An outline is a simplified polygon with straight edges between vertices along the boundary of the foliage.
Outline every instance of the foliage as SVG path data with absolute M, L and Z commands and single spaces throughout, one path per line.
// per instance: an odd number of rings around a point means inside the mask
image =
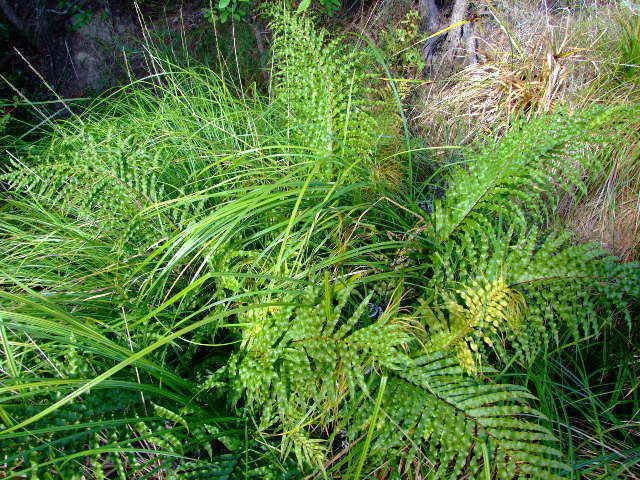
M 470 336 L 470 348 L 477 352 L 483 344 L 499 349 L 495 334 L 501 331 L 509 342 L 515 342 L 518 357 L 532 358 L 549 337 L 558 339 L 559 320 L 577 339 L 599 331 L 599 320 L 625 309 L 619 294 L 632 286 L 627 282 L 625 269 L 593 245 L 571 245 L 568 234 L 549 234 L 532 225 L 541 225 L 549 217 L 562 193 L 573 186 L 584 188 L 581 173 L 584 168 L 592 165 L 587 145 L 604 143 L 617 135 L 617 124 L 626 125 L 625 119 L 638 115 L 637 106 L 588 111 L 570 116 L 556 114 L 517 125 L 500 141 L 488 143 L 470 157 L 465 168 L 451 167 L 447 180 L 450 186 L 444 199 L 434 199 L 430 227 L 425 233 L 429 242 L 431 276 L 426 283 L 429 299 L 447 313 L 450 325 L 458 325 L 461 314 L 467 327 L 475 327 L 479 309 L 486 328 Z M 602 283 L 593 279 L 609 280 Z M 603 296 L 605 304 L 598 302 Z
M 318 0 L 319 5 L 326 14 L 335 14 L 340 8 L 343 0 Z M 297 13 L 302 13 L 306 11 L 310 6 L 313 0 L 301 0 L 298 6 Z
M 91 23 L 97 13 L 90 6 L 86 5 L 86 2 L 78 2 L 71 0 L 58 0 L 57 7 L 58 11 L 68 17 L 70 21 L 72 30 L 79 30 Z M 102 11 L 101 15 L 105 17 L 109 15 L 109 10 L 106 9 Z
M 389 59 L 390 67 L 402 78 L 410 78 L 415 77 L 417 73 L 424 71 L 426 64 L 422 52 L 422 45 L 420 27 L 420 23 L 421 19 L 419 13 L 415 10 L 409 10 L 405 16 L 397 25 L 393 25 L 382 31 L 380 35 L 380 42 L 381 48 Z
M 332 40 L 303 16 L 283 12 L 272 23 L 274 72 L 269 96 L 241 89 L 207 69 L 180 70 L 165 63 L 163 73 L 101 100 L 82 114 L 57 123 L 40 141 L 13 145 L 14 159 L 1 178 L 6 185 L 0 209 L 0 345 L 2 369 L 0 380 L 0 448 L 9 478 L 296 478 L 309 474 L 338 478 L 563 478 L 572 470 L 534 394 L 507 374 L 533 367 L 544 351 L 569 335 L 577 342 L 630 315 L 629 301 L 640 295 L 638 266 L 620 263 L 592 245 L 572 245 L 568 234 L 547 230 L 561 192 L 581 189 L 584 173 L 597 165 L 589 147 L 608 141 L 626 119 L 638 114 L 638 106 L 603 108 L 544 116 L 516 126 L 503 138 L 468 151 L 462 161 L 412 171 L 398 116 L 389 114 L 390 94 L 374 75 L 366 52 L 352 53 L 343 38 Z
M 224 23 L 230 20 L 238 21 L 245 19 L 256 6 L 254 0 L 217 0 L 217 4 L 203 9 L 205 15 L 210 22 L 214 23 L 218 21 Z M 321 11 L 328 15 L 333 15 L 341 8 L 342 0 L 317 0 L 317 4 Z M 308 10 L 311 6 L 313 0 L 301 0 L 298 5 L 297 12 L 302 13 Z M 293 7 L 293 2 L 288 1 L 290 7 Z
M 624 81 L 628 81 L 637 84 L 640 77 L 639 71 L 640 67 L 640 14 L 634 14 L 630 11 L 624 11 L 620 13 L 620 19 L 618 20 L 620 31 L 620 35 L 616 37 L 616 44 L 614 44 L 614 51 L 618 56 L 616 60 L 616 69 L 615 76 Z
M 205 14 L 208 20 L 213 23 L 217 22 L 218 20 L 223 23 L 227 22 L 230 19 L 237 21 L 246 17 L 253 5 L 251 0 L 219 0 L 213 8 L 209 7 L 204 9 Z

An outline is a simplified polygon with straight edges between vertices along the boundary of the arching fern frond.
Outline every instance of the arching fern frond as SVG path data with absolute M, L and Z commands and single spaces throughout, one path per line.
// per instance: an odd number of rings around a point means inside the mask
M 628 296 L 620 292 L 630 291 L 622 285 L 628 282 L 627 275 L 640 279 L 638 266 L 629 265 L 623 274 L 616 260 L 594 245 L 572 245 L 570 233 L 548 234 L 541 229 L 563 193 L 583 185 L 583 177 L 593 159 L 590 155 L 590 145 L 607 143 L 625 118 L 640 113 L 638 105 L 589 110 L 572 114 L 560 113 L 531 120 L 526 124 L 518 124 L 498 142 L 490 142 L 469 158 L 464 167 L 456 167 L 449 177 L 450 187 L 443 199 L 435 200 L 432 230 L 425 230 L 427 244 L 422 266 L 428 274 L 424 290 L 426 304 L 434 311 L 439 311 L 449 329 L 469 332 L 476 329 L 476 335 L 485 341 L 467 340 L 467 344 L 481 352 L 487 349 L 503 358 L 512 353 L 521 361 L 530 361 L 549 340 L 558 338 L 560 329 L 567 328 L 576 339 L 598 332 L 607 319 L 620 313 L 629 319 Z M 519 298 L 517 312 L 508 313 L 512 320 L 495 324 L 490 308 L 485 309 L 480 322 L 467 315 L 460 328 L 461 314 L 467 314 L 474 303 L 475 291 L 502 282 L 513 298 Z M 458 349 L 458 353 L 465 356 L 467 365 L 472 366 L 470 352 Z M 505 341 L 494 342 L 496 334 Z M 423 322 L 433 329 L 428 317 Z
M 272 27 L 276 35 L 273 44 L 274 60 L 277 66 L 274 79 L 273 104 L 287 120 L 286 136 L 296 143 L 311 148 L 320 158 L 336 155 L 353 162 L 372 162 L 372 155 L 379 147 L 381 143 L 390 141 L 383 127 L 394 122 L 375 114 L 376 107 L 381 111 L 382 103 L 374 99 L 371 88 L 375 78 L 366 70 L 367 58 L 361 50 L 348 47 L 347 39 L 341 37 L 330 39 L 326 31 L 315 27 L 308 17 L 294 15 L 289 12 L 283 12 L 276 15 Z M 392 111 L 388 116 L 393 117 Z
M 557 441 L 547 428 L 541 424 L 542 416 L 528 406 L 533 396 L 522 388 L 514 385 L 485 383 L 466 374 L 456 358 L 441 351 L 437 353 L 412 359 L 398 374 L 398 378 L 389 384 L 383 405 L 385 417 L 380 419 L 373 451 L 380 455 L 391 450 L 397 453 L 399 472 L 430 479 L 443 478 L 498 478 L 502 479 L 533 478 L 557 479 L 570 468 L 562 461 L 563 455 L 557 448 Z
M 236 403 L 241 397 L 249 409 L 259 415 L 261 428 L 281 430 L 284 439 L 283 451 L 295 451 L 301 464 L 310 458 L 319 458 L 317 453 L 308 453 L 323 448 L 322 441 L 311 438 L 315 429 L 328 427 L 339 414 L 340 407 L 347 398 L 355 398 L 361 389 L 366 389 L 367 376 L 375 369 L 392 362 L 397 355 L 396 347 L 404 343 L 408 336 L 390 321 L 391 305 L 377 320 L 371 321 L 369 317 L 370 294 L 355 302 L 355 286 L 348 283 L 332 285 L 326 277 L 322 288 L 311 286 L 302 293 L 285 298 L 282 306 L 256 308 L 246 320 L 249 325 L 243 329 L 242 348 L 230 360 L 223 373 L 231 378 Z
M 471 154 L 464 166 L 453 167 L 448 179 L 450 186 L 444 199 L 436 199 L 434 213 L 435 237 L 441 242 L 459 233 L 475 229 L 482 231 L 489 225 L 496 227 L 495 220 L 502 222 L 502 228 L 515 228 L 527 230 L 527 219 L 542 220 L 555 208 L 560 194 L 574 187 L 584 190 L 583 175 L 586 167 L 594 167 L 594 162 L 588 146 L 592 143 L 608 143 L 615 137 L 617 128 L 624 123 L 624 119 L 640 115 L 640 107 L 632 106 L 596 108 L 574 113 L 558 113 L 516 123 L 504 137 L 497 141 L 489 141 L 477 152 Z
M 636 294 L 630 286 L 640 277 L 640 270 L 636 264 L 621 266 L 615 259 L 593 244 L 573 245 L 569 234 L 543 234 L 531 228 L 527 234 L 519 237 L 512 233 L 480 236 L 473 237 L 467 233 L 461 234 L 458 242 L 451 240 L 444 246 L 432 252 L 430 256 L 431 277 L 425 284 L 424 306 L 416 311 L 430 331 L 437 331 L 438 325 L 447 325 L 445 338 L 451 340 L 454 331 L 465 332 L 476 331 L 476 340 L 469 344 L 482 353 L 496 352 L 504 359 L 514 353 L 519 361 L 529 361 L 551 340 L 558 340 L 560 331 L 567 328 L 576 339 L 597 333 L 610 317 L 621 314 L 630 322 L 629 301 Z M 478 322 L 467 310 L 477 301 L 473 298 L 486 287 L 502 285 L 508 292 L 509 302 L 500 304 L 500 309 L 491 307 L 491 303 L 485 303 L 482 309 L 472 309 L 484 319 Z M 506 312 L 505 317 L 496 324 L 492 314 Z M 465 354 L 467 364 L 471 365 L 471 355 Z

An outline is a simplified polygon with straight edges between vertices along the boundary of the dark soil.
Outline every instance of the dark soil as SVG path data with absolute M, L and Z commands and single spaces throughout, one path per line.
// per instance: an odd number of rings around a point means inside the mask
M 0 0 L 0 72 L 8 81 L 32 100 L 56 99 L 51 90 L 63 98 L 85 97 L 126 82 L 130 76 L 139 74 L 143 64 L 141 52 L 144 39 L 141 17 L 149 30 L 154 30 L 154 22 L 161 18 L 166 25 L 170 27 L 171 17 L 192 17 L 194 12 L 199 11 L 200 0 L 184 0 L 180 2 L 140 1 L 140 11 L 137 11 L 132 0 Z M 0 98 L 7 99 L 17 95 L 12 87 L 2 82 L 0 89 Z M 183 27 L 189 23 L 180 22 Z

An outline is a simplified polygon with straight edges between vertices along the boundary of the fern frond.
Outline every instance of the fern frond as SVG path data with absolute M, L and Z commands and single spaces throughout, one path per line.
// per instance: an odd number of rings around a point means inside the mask
M 460 242 L 450 241 L 446 247 L 435 251 L 431 257 L 432 277 L 426 284 L 424 304 L 439 315 L 427 314 L 423 320 L 424 324 L 438 333 L 438 325 L 446 325 L 445 341 L 450 347 L 461 344 L 452 341 L 458 336 L 454 333 L 475 331 L 475 339 L 468 344 L 486 354 L 493 350 L 503 359 L 514 353 L 519 361 L 529 363 L 550 340 L 559 340 L 559 332 L 565 328 L 577 339 L 597 333 L 611 317 L 622 314 L 630 321 L 629 304 L 636 289 L 624 287 L 640 279 L 640 267 L 633 263 L 622 268 L 613 257 L 594 245 L 572 245 L 569 233 L 544 235 L 535 230 L 529 230 L 528 234 L 519 238 L 514 235 L 476 237 L 475 243 L 462 234 Z M 479 303 L 475 295 L 479 285 L 503 285 L 509 291 L 507 303 L 493 306 L 489 303 Z M 477 321 L 469 310 L 471 305 L 482 305 L 473 311 L 484 320 Z M 505 313 L 503 320 L 495 323 L 495 313 Z M 427 312 L 424 308 L 415 312 L 419 316 Z M 467 364 L 471 367 L 470 356 L 467 352 Z
M 352 285 L 331 285 L 325 282 L 324 288 L 310 287 L 302 294 L 287 299 L 282 307 L 256 308 L 249 320 L 251 326 L 243 330 L 242 348 L 229 362 L 229 373 L 235 385 L 235 391 L 244 395 L 249 406 L 259 408 L 265 421 L 275 416 L 286 424 L 305 416 L 311 408 L 316 416 L 322 418 L 348 395 L 353 396 L 364 386 L 367 372 L 388 361 L 396 355 L 395 347 L 405 341 L 406 335 L 389 321 L 389 314 L 383 315 L 374 322 L 362 322 L 368 315 L 370 294 L 353 307 L 348 305 L 355 291 Z M 346 308 L 353 309 L 346 315 Z
M 276 35 L 273 46 L 274 59 L 278 66 L 274 80 L 273 103 L 287 119 L 287 138 L 298 144 L 307 146 L 320 157 L 339 156 L 351 162 L 372 162 L 372 156 L 382 140 L 381 121 L 373 115 L 375 106 L 369 85 L 373 79 L 366 71 L 366 58 L 361 51 L 347 47 L 346 38 L 329 39 L 326 31 L 316 28 L 308 17 L 294 15 L 289 12 L 277 14 L 272 26 Z
M 443 291 L 441 297 L 445 303 L 432 308 L 425 302 L 414 313 L 429 329 L 425 350 L 431 352 L 445 351 L 451 348 L 456 352 L 460 363 L 469 373 L 475 373 L 482 359 L 479 353 L 484 351 L 485 346 L 493 349 L 496 342 L 502 343 L 505 332 L 512 338 L 520 327 L 526 308 L 526 303 L 520 292 L 509 287 L 503 277 L 485 283 L 473 282 L 465 289 L 452 292 Z
M 467 374 L 455 356 L 441 351 L 409 360 L 396 372 L 397 377 L 389 383 L 383 404 L 384 416 L 376 427 L 376 436 L 371 453 L 389 459 L 389 451 L 396 452 L 400 474 L 420 475 L 424 478 L 534 478 L 557 479 L 569 468 L 562 460 L 563 455 L 556 447 L 557 441 L 547 428 L 541 424 L 543 417 L 527 405 L 534 397 L 523 388 L 512 385 L 486 383 Z M 366 422 L 366 417 L 359 416 L 360 420 L 354 423 L 354 432 L 363 427 L 357 422 Z
M 616 133 L 616 128 L 624 124 L 623 119 L 640 113 L 638 106 L 627 107 L 614 107 L 588 110 L 571 114 L 561 113 L 544 116 L 518 123 L 500 140 L 487 142 L 477 153 L 472 154 L 464 167 L 454 167 L 448 179 L 450 185 L 445 198 L 435 200 L 434 222 L 435 236 L 439 241 L 444 241 L 460 231 L 483 230 L 497 218 L 503 223 L 503 228 L 516 228 L 526 231 L 528 219 L 544 220 L 555 207 L 561 193 L 575 187 L 585 190 L 582 176 L 586 168 L 595 165 L 589 150 L 590 143 L 607 143 Z
M 592 109 L 571 115 L 557 114 L 539 118 L 517 126 L 501 140 L 487 145 L 469 159 L 468 170 L 461 167 L 454 170 L 449 179 L 451 185 L 444 199 L 435 201 L 433 231 L 426 233 L 429 241 L 428 260 L 423 266 L 430 274 L 425 286 L 425 302 L 433 311 L 442 311 L 440 323 L 448 324 L 449 347 L 455 347 L 468 366 L 472 369 L 471 352 L 463 350 L 455 332 L 462 316 L 467 315 L 462 324 L 469 331 L 475 328 L 480 341 L 468 339 L 467 344 L 474 350 L 482 351 L 488 345 L 503 358 L 514 351 L 520 361 L 530 361 L 549 340 L 558 338 L 560 329 L 567 328 L 576 339 L 599 332 L 606 320 L 619 312 L 629 318 L 629 297 L 622 294 L 621 282 L 626 282 L 615 260 L 593 245 L 572 245 L 569 233 L 547 234 L 531 224 L 543 224 L 562 192 L 582 185 L 582 175 L 590 163 L 589 145 L 608 142 L 623 118 L 638 111 L 638 106 Z M 486 304 L 479 323 L 468 310 L 479 303 L 473 292 L 485 286 L 495 286 L 501 282 L 510 291 L 511 300 L 505 304 L 520 305 L 515 310 L 490 308 Z M 491 313 L 506 312 L 510 320 L 496 325 Z M 629 266 L 626 271 L 640 279 L 640 268 Z M 496 336 L 503 339 L 494 343 Z

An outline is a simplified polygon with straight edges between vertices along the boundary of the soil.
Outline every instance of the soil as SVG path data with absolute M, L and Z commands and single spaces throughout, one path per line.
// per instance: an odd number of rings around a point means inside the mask
M 18 89 L 33 99 L 53 99 L 55 95 L 44 85 L 43 78 L 57 94 L 64 98 L 87 97 L 127 81 L 130 76 L 140 74 L 143 62 L 141 53 L 144 36 L 140 19 L 144 19 L 145 27 L 153 30 L 154 24 L 161 16 L 166 26 L 172 23 L 170 17 L 179 15 L 178 9 L 168 10 L 157 7 L 156 3 L 168 4 L 173 2 L 154 2 L 150 0 L 142 2 L 139 11 L 133 6 L 134 2 L 127 0 L 0 0 L 0 26 L 5 34 L 1 41 L 0 72 Z M 182 0 L 180 12 L 197 10 L 200 0 Z M 16 94 L 9 85 L 1 85 L 0 98 L 11 98 Z

